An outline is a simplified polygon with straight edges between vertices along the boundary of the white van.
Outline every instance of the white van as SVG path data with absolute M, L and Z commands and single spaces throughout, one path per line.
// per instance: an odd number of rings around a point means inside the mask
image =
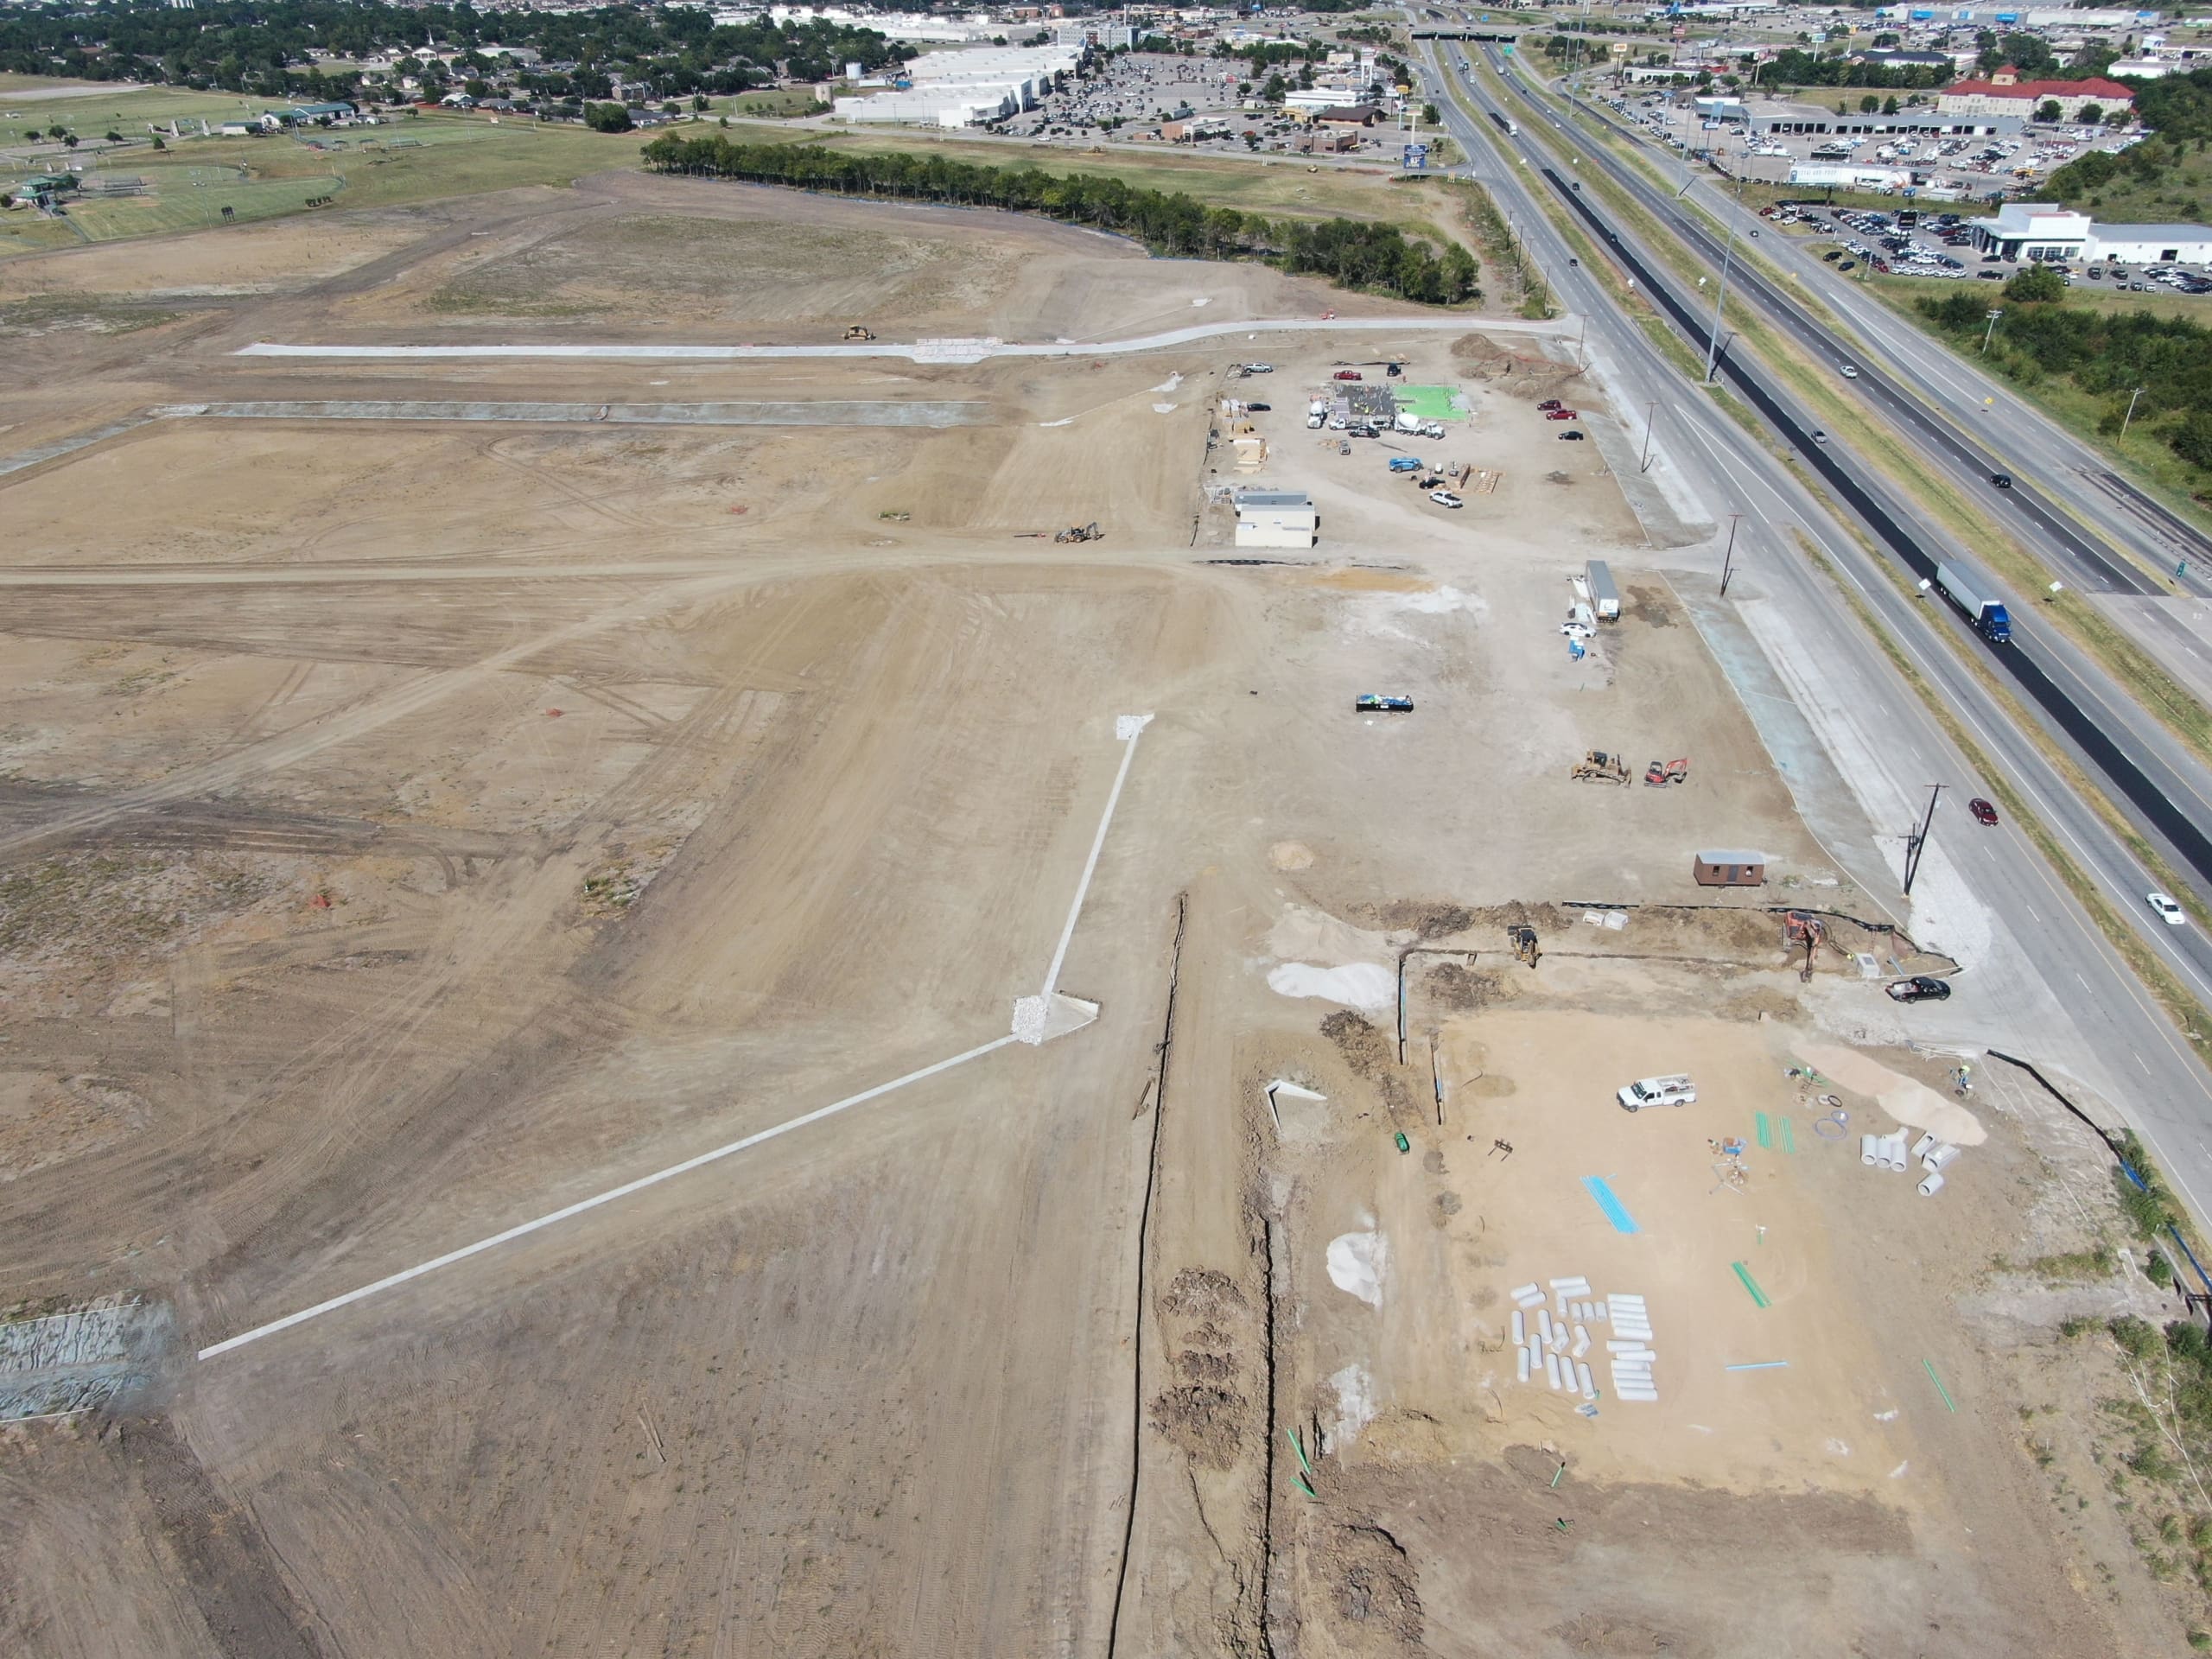
M 1688 1074 L 1673 1074 L 1643 1078 L 1619 1089 L 1616 1098 L 1623 1109 L 1630 1113 L 1651 1107 L 1677 1107 L 1694 1103 L 1698 1097 L 1691 1078 Z

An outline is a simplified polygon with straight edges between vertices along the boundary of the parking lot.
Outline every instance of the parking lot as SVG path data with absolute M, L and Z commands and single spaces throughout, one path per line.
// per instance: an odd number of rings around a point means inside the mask
M 1821 256 L 1840 271 L 1856 272 L 1863 263 L 1872 274 L 1943 279 L 2002 281 L 2024 268 L 2024 263 L 1980 253 L 1974 245 L 1969 215 L 1952 211 L 1928 214 L 1910 208 L 1885 212 L 1797 202 L 1763 209 L 1761 216 L 1783 227 L 1806 227 L 1806 234 L 1833 237 L 1840 245 Z M 2164 290 L 2193 295 L 2212 294 L 2212 273 L 2204 267 L 2167 263 L 2131 267 L 2121 261 L 2080 261 L 2049 264 L 2070 286 L 2078 282 L 2100 283 L 2115 290 L 2146 293 Z

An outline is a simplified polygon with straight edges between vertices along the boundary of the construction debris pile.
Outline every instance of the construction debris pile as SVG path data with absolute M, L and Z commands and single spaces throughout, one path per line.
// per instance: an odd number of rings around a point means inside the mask
M 1510 1319 L 1517 1382 L 1527 1383 L 1541 1376 L 1551 1391 L 1578 1393 L 1586 1404 L 1578 1410 L 1592 1416 L 1599 1393 L 1586 1355 L 1593 1344 L 1591 1325 L 1607 1325 L 1611 1332 L 1605 1344 L 1614 1396 L 1624 1402 L 1656 1402 L 1658 1395 L 1653 1378 L 1652 1329 L 1643 1296 L 1622 1293 L 1596 1299 L 1587 1279 L 1574 1276 L 1548 1280 L 1551 1305 L 1534 1281 L 1508 1292 L 1515 1305 Z

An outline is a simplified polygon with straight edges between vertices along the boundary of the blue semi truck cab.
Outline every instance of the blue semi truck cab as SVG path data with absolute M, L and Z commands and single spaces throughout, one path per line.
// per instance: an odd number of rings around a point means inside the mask
M 2012 626 L 2006 605 L 1992 584 L 1977 572 L 1955 563 L 1938 563 L 1935 585 L 1962 611 L 1976 631 L 1993 645 L 2011 642 Z

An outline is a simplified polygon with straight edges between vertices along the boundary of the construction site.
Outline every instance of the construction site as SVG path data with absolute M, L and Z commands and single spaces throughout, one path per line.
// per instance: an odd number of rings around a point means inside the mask
M 1566 325 L 1408 311 L 1257 265 L 1154 260 L 1117 239 L 1033 220 L 628 175 L 409 209 L 79 250 L 0 264 L 18 325 L 0 375 L 0 1648 L 27 1655 L 2131 1654 L 2174 1647 L 2177 1614 L 2100 1488 L 2097 1402 L 2122 1384 L 2108 1355 L 2051 1336 L 2075 1294 L 2004 1266 L 2085 1249 L 2111 1224 L 2110 1151 L 2037 1076 L 1985 1055 L 2049 1015 L 1936 854 L 1908 899 L 1791 673 L 1818 653 L 1763 653 L 1757 574 L 1717 594 L 1705 524 L 1661 495 Z M 1243 543 L 1243 493 L 1305 498 L 1264 550 Z M 2181 1303 L 2137 1274 L 2128 1305 L 2156 1321 Z M 1926 1006 L 1884 994 L 1923 976 L 1956 988 Z M 2091 1080 L 2065 1077 L 2065 1100 L 2113 1123 Z

